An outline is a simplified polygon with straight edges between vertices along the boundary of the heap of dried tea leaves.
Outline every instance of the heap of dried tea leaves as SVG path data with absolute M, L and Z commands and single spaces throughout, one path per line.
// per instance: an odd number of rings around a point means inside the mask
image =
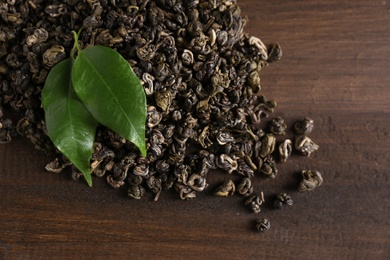
M 294 148 L 307 157 L 319 148 L 308 136 L 313 127 L 313 121 L 307 118 L 295 125 L 297 136 L 293 141 L 286 139 L 279 143 L 276 137 L 284 135 L 287 127 L 282 118 L 274 118 L 267 129 L 261 129 L 260 121 L 275 109 L 276 103 L 260 95 L 260 70 L 265 66 L 280 59 L 282 52 L 278 44 L 264 45 L 260 39 L 245 33 L 243 29 L 248 20 L 242 16 L 236 1 L 208 0 L 129 0 L 125 1 L 89 0 L 80 1 L 70 0 L 60 1 L 52 0 L 10 1 L 0 2 L 1 17 L 0 40 L 0 143 L 8 143 L 17 133 L 29 139 L 36 147 L 56 159 L 45 166 L 48 171 L 58 172 L 67 167 L 72 167 L 72 175 L 76 180 L 81 174 L 66 157 L 58 152 L 49 138 L 41 102 L 41 93 L 49 72 L 57 64 L 70 57 L 73 44 L 72 30 L 83 29 L 79 36 L 80 49 L 100 45 L 116 50 L 130 64 L 145 90 L 147 106 L 146 131 L 146 156 L 141 156 L 138 147 L 102 124 L 97 127 L 90 165 L 92 176 L 104 177 L 113 188 L 127 188 L 129 197 L 140 199 L 147 190 L 155 194 L 156 201 L 163 190 L 175 189 L 183 200 L 192 199 L 208 187 L 209 170 L 215 169 L 243 177 L 237 184 L 228 178 L 214 193 L 219 196 L 230 196 L 236 192 L 248 198 L 245 204 L 255 212 L 259 212 L 264 200 L 263 193 L 254 193 L 253 181 L 257 174 L 274 178 L 278 175 L 277 162 L 285 162 Z M 321 173 L 305 169 L 302 173 L 303 180 L 299 187 L 300 191 L 311 190 L 322 184 Z M 3 115 L 3 108 L 10 108 L 24 115 L 15 123 Z M 284 204 L 292 205 L 292 199 L 286 194 L 279 194 L 275 199 L 275 208 L 281 208 Z M 266 218 L 255 222 L 259 231 L 267 231 L 271 224 Z M 109 96 L 98 105 L 103 107 L 110 103 Z

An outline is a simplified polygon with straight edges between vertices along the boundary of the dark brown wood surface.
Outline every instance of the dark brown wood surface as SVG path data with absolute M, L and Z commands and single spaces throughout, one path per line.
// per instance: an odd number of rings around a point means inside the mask
M 56 174 L 45 172 L 44 167 L 48 160 L 43 153 L 36 151 L 27 140 L 19 137 L 9 144 L 0 146 L 0 259 L 128 259 L 133 258 L 212 259 L 390 259 L 390 228 L 389 223 L 390 191 L 390 160 L 390 1 L 380 0 L 265 1 L 255 0 L 238 0 L 242 12 L 250 18 L 245 31 L 262 39 L 264 43 L 279 42 L 283 50 L 283 58 L 262 71 L 262 94 L 279 102 L 273 117 L 282 115 L 290 126 L 296 120 L 308 116 L 315 120 L 315 127 L 311 137 L 321 148 L 309 158 L 295 155 L 286 164 L 279 167 L 279 175 L 275 180 L 255 179 L 255 189 L 269 195 L 282 191 L 290 193 L 296 205 L 277 211 L 267 207 L 258 215 L 249 212 L 243 205 L 241 197 L 220 198 L 212 195 L 213 188 L 226 177 L 223 173 L 211 176 L 209 189 L 192 201 L 182 201 L 172 192 L 163 193 L 158 202 L 153 202 L 151 194 L 139 201 L 126 198 L 126 190 L 112 190 L 101 180 L 96 180 L 93 188 L 70 180 L 69 174 Z M 316 169 L 323 173 L 324 185 L 314 191 L 303 193 L 296 192 L 299 171 L 307 168 Z M 254 220 L 266 216 L 271 222 L 272 228 L 262 235 L 254 230 Z

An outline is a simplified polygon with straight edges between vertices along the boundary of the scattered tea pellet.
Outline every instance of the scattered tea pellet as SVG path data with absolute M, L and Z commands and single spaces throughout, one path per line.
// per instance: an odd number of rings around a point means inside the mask
M 298 190 L 302 192 L 307 191 L 313 190 L 318 187 L 322 185 L 323 181 L 323 179 L 321 173 L 317 171 L 311 170 L 303 170 L 302 172 L 302 176 L 303 178 L 300 184 L 299 185 Z
M 270 221 L 268 219 L 264 218 L 256 220 L 256 227 L 257 231 L 263 233 L 269 230 L 271 226 Z

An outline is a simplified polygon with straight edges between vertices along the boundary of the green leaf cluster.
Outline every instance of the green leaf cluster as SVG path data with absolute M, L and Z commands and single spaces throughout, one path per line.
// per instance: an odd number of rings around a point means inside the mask
M 78 43 L 78 34 L 74 33 L 75 37 L 75 44 L 73 48 L 71 57 L 55 65 L 49 73 L 42 91 L 42 103 L 45 113 L 45 118 L 48 135 L 59 151 L 64 154 L 83 175 L 90 187 L 92 183 L 90 168 L 90 160 L 92 155 L 96 129 L 99 123 L 109 128 L 137 146 L 143 156 L 146 156 L 145 129 L 145 123 L 147 114 L 145 93 L 140 81 L 131 68 L 128 62 L 117 52 L 107 47 L 95 46 L 80 50 Z

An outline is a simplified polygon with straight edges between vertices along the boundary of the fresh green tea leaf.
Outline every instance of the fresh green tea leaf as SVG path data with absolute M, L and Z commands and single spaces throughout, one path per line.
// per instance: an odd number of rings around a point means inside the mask
M 126 139 L 134 143 L 139 149 L 142 155 L 146 157 L 145 129 L 146 113 L 146 98 L 144 90 L 138 78 L 135 74 L 126 60 L 117 52 L 107 47 L 99 46 L 95 46 L 79 51 L 74 62 L 72 72 L 72 80 L 74 88 L 78 96 L 97 121 L 109 128 Z
M 42 93 L 42 102 L 45 113 L 45 118 L 48 135 L 54 144 L 73 164 L 77 168 L 82 172 L 89 186 L 93 185 L 90 172 L 90 162 L 96 130 L 98 123 L 86 108 L 81 102 L 74 91 L 71 80 L 72 64 L 72 59 L 66 59 L 53 67 L 50 72 L 46 80 Z

